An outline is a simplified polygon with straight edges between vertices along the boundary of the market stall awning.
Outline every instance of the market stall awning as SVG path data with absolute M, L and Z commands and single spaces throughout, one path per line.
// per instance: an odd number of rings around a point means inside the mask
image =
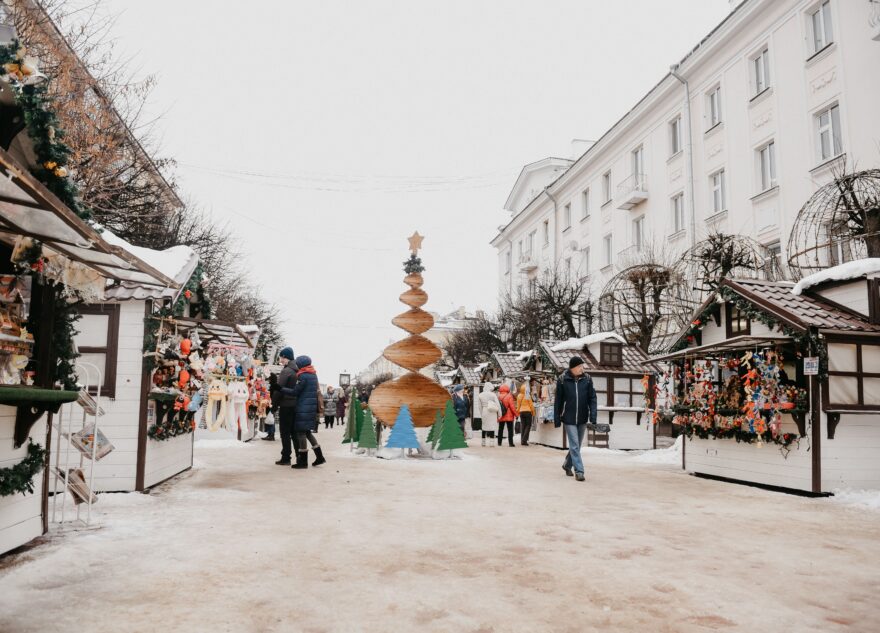
M 178 245 L 161 251 L 132 245 L 109 231 L 105 230 L 101 234 L 103 239 L 111 245 L 122 248 L 173 280 L 174 286 L 157 286 L 154 280 L 143 282 L 131 280 L 122 280 L 105 290 L 106 299 L 119 301 L 133 299 L 138 300 L 163 298 L 176 299 L 184 286 L 193 274 L 199 262 L 199 257 L 193 249 L 184 245 Z
M 213 342 L 228 346 L 246 347 L 251 349 L 255 348 L 255 339 L 242 329 L 243 326 L 230 322 L 187 317 L 163 317 L 163 327 L 172 327 L 176 326 L 181 329 L 189 329 L 196 328 L 202 344 L 206 349 Z
M 747 350 L 755 348 L 786 344 L 793 340 L 790 336 L 778 335 L 759 336 L 741 335 L 720 342 L 687 348 L 671 353 L 653 357 L 650 361 L 655 362 L 691 357 L 709 356 L 713 354 L 732 351 Z
M 4 150 L 0 147 L 0 238 L 11 244 L 19 236 L 26 236 L 39 241 L 52 251 L 90 268 L 105 278 L 171 287 L 177 287 L 175 281 L 124 249 L 107 243 L 96 230 L 82 220 Z

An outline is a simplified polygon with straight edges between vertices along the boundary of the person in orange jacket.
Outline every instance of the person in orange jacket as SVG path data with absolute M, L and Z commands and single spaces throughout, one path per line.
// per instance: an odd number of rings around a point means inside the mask
M 509 431 L 509 446 L 514 447 L 514 421 L 517 415 L 516 403 L 510 392 L 510 387 L 506 384 L 502 384 L 499 390 L 499 400 L 502 406 L 503 413 L 498 418 L 499 425 L 498 444 L 501 447 L 504 434 L 505 426 Z
M 528 383 L 524 383 L 520 388 L 516 405 L 521 421 L 521 446 L 529 446 L 529 438 L 534 416 L 536 412 L 528 387 Z

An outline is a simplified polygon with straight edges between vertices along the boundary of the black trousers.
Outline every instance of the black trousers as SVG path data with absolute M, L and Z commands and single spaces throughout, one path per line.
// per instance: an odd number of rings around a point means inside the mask
M 302 452 L 308 452 L 308 443 L 314 448 L 318 448 L 319 444 L 312 431 L 308 430 L 309 431 L 296 431 L 295 434 L 297 451 Z
M 495 435 L 495 431 L 482 431 L 482 438 L 486 438 L 488 437 L 494 439 Z
M 324 418 L 325 429 L 328 428 L 333 428 L 334 423 L 334 419 L 335 419 L 333 415 L 325 415 Z
M 514 446 L 514 421 L 507 421 L 503 422 L 499 421 L 498 426 L 499 426 L 498 437 L 498 445 L 500 446 L 503 440 L 505 427 L 507 427 L 509 431 L 509 446 Z
M 520 415 L 522 428 L 521 433 L 521 444 L 528 444 L 532 423 L 533 417 L 531 412 L 522 412 Z
M 282 446 L 281 459 L 285 461 L 290 461 L 292 452 L 292 439 L 294 431 L 295 407 L 281 407 L 279 410 L 279 428 Z

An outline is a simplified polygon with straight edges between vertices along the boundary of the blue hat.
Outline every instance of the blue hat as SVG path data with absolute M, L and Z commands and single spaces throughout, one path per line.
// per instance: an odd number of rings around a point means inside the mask
M 456 385 L 453 387 L 453 391 L 455 392 L 459 392 L 463 390 L 463 386 L 461 385 Z
M 281 358 L 285 358 L 289 360 L 294 360 L 294 350 L 290 347 L 285 347 L 280 351 L 279 356 Z
M 312 364 L 312 359 L 308 356 L 304 355 L 296 358 L 296 367 L 301 368 L 308 366 Z

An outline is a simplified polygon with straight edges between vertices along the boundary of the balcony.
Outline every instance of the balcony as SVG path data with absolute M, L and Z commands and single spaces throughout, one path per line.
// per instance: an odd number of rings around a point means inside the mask
M 633 174 L 618 185 L 617 190 L 617 197 L 619 200 L 618 208 L 623 209 L 631 209 L 647 199 L 648 194 L 645 174 Z
M 530 272 L 538 268 L 538 264 L 531 254 L 524 254 L 518 263 L 518 271 L 525 273 Z

